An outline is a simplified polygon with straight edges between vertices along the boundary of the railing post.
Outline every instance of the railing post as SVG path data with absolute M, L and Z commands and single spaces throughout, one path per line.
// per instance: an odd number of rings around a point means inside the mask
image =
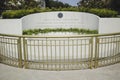
M 27 68 L 27 54 L 26 43 L 27 43 L 24 37 L 23 39 L 23 46 L 24 58 L 24 67 Z
M 91 44 L 90 48 L 91 46 L 90 50 L 91 50 L 90 54 L 89 58 L 90 56 L 90 62 L 89 66 L 91 70 L 93 67 L 93 44 L 94 46 L 93 42 L 94 38 L 92 36 L 89 43 L 90 46 Z
M 22 68 L 22 48 L 21 41 L 21 37 L 19 37 L 17 44 L 18 42 L 17 46 L 18 44 L 18 63 L 19 61 L 18 67 Z
M 100 65 L 98 65 L 99 60 L 98 62 L 99 58 L 99 38 L 95 37 L 95 48 L 94 46 L 95 50 L 95 57 L 94 61 L 95 59 L 94 64 L 94 68 L 96 68 Z

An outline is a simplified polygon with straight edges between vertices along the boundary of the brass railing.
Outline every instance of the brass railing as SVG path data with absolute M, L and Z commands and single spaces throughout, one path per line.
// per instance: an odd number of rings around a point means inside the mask
M 71 70 L 84 69 L 95 68 L 112 64 L 119 62 L 120 62 L 120 33 L 115 33 L 111 34 L 107 34 L 99 35 L 100 34 L 92 35 L 86 35 L 68 36 L 22 36 L 12 35 L 0 34 L 0 62 L 9 65 L 18 67 L 23 68 L 23 67 L 32 69 L 51 70 Z

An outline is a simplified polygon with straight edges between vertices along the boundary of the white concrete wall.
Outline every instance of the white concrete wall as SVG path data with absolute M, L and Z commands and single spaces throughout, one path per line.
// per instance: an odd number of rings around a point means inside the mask
M 22 33 L 22 26 L 21 19 L 0 19 L 0 33 L 9 34 L 14 34 L 21 35 Z
M 102 33 L 113 33 L 120 32 L 120 18 L 100 18 L 99 25 L 99 31 L 100 35 Z
M 77 12 L 73 12 L 65 11 L 63 12 L 59 11 L 57 12 L 48 12 L 33 14 L 26 16 L 22 18 L 22 22 L 23 30 L 26 29 L 41 28 L 70 28 L 70 27 L 74 28 L 78 27 L 76 28 L 83 28 L 88 29 L 97 30 L 99 25 L 99 17 L 95 15 L 87 13 Z M 62 13 L 63 15 L 63 17 L 61 18 L 58 17 L 58 13 Z
M 72 28 L 70 27 L 75 28 L 81 28 L 92 29 L 96 29 L 96 30 L 98 29 L 100 34 L 103 33 L 109 33 L 120 32 L 120 18 L 99 18 L 98 16 L 91 14 L 87 13 L 75 12 L 71 12 L 65 11 L 67 12 L 63 11 L 65 12 L 57 11 L 59 12 L 52 12 L 38 13 L 29 15 L 24 17 L 20 19 L 0 19 L 0 33 L 11 34 L 22 34 L 22 30 L 26 29 L 43 28 Z M 62 18 L 58 18 L 58 13 L 63 13 L 63 17 Z

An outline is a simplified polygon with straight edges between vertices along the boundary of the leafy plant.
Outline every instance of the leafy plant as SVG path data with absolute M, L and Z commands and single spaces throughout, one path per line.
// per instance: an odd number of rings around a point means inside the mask
M 44 29 L 35 29 L 23 30 L 23 35 L 32 35 L 33 34 L 38 35 L 40 33 L 44 33 L 57 32 L 71 32 L 81 34 L 97 34 L 99 32 L 96 30 L 83 29 L 75 28 L 67 28 L 69 29 L 63 28 L 52 28 L 54 29 L 50 28 L 46 28 Z
M 118 13 L 115 11 L 107 9 L 103 9 L 91 8 L 79 7 L 81 8 L 71 7 L 67 8 L 63 8 L 59 7 L 61 8 L 50 8 L 52 9 L 47 8 L 41 9 L 37 8 L 24 10 L 14 10 L 3 12 L 2 15 L 3 18 L 20 18 L 26 15 L 34 13 L 46 12 L 55 11 L 72 11 L 83 12 L 87 12 L 95 14 L 101 17 L 116 17 Z
M 90 9 L 89 12 L 97 15 L 101 17 L 116 17 L 118 13 L 116 11 L 105 9 L 101 9 L 93 8 L 95 9 Z

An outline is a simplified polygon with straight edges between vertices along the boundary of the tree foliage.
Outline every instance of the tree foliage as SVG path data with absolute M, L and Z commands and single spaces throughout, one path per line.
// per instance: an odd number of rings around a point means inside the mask
M 75 7 L 71 7 L 69 8 L 50 8 L 52 9 L 48 8 L 39 8 L 29 9 L 17 10 L 13 10 L 7 11 L 2 13 L 2 18 L 6 19 L 13 18 L 20 18 L 29 14 L 38 13 L 44 12 L 57 11 L 71 11 L 82 12 L 86 12 L 90 13 L 95 14 L 101 17 L 116 17 L 118 13 L 115 11 L 109 9 L 105 9 L 91 8 L 80 7 L 80 8 Z
M 43 4 L 39 1 L 33 0 L 1 0 L 0 3 L 0 15 L 3 11 L 8 10 L 15 10 L 24 9 L 28 9 L 40 7 L 40 4 Z M 45 0 L 46 6 L 46 7 L 53 8 L 57 8 L 62 7 L 60 8 L 66 7 L 70 7 L 70 5 L 65 3 L 63 3 L 59 1 L 49 0 Z
M 79 6 L 90 8 L 101 8 L 105 7 L 104 2 L 101 0 L 83 0 L 79 2 L 78 5 Z
M 61 28 L 53 28 L 55 29 L 51 28 L 40 29 L 42 28 L 38 29 L 33 29 L 23 30 L 23 35 L 36 35 L 48 33 L 55 32 L 53 33 L 60 32 L 62 33 L 67 32 L 71 33 L 84 34 L 98 34 L 98 31 L 96 30 L 92 30 L 79 28 L 67 28 L 69 29 Z
M 37 1 L 33 0 L 1 0 L 0 3 L 0 9 L 5 10 L 13 10 L 24 9 L 28 8 L 26 9 L 30 8 L 34 8 L 38 6 L 39 4 Z
M 66 3 L 61 2 L 57 0 L 56 1 L 52 0 L 47 0 L 49 1 L 46 0 L 46 7 L 53 8 L 58 8 L 62 7 L 61 8 L 69 7 L 72 6 Z
M 118 11 L 120 14 L 120 0 L 83 0 L 79 2 L 78 5 L 79 7 L 83 6 L 81 7 L 94 8 L 103 8 L 112 9 Z
M 120 0 L 111 0 L 110 5 L 109 7 L 114 10 L 118 11 L 120 14 Z
M 47 7 L 49 7 L 49 1 L 51 0 L 45 0 L 46 6 Z

